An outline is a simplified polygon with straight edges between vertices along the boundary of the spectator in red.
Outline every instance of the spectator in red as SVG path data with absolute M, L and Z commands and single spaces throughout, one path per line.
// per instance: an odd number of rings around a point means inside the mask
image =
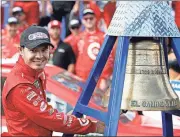
M 76 19 L 72 19 L 69 24 L 70 32 L 71 30 L 71 35 L 69 35 L 66 39 L 65 37 L 64 42 L 68 43 L 72 48 L 76 56 L 77 56 L 78 53 L 76 52 L 78 52 L 77 49 L 76 45 L 77 41 L 79 38 L 80 31 L 80 27 L 81 25 L 80 20 Z
M 175 13 L 175 21 L 180 31 L 180 1 L 173 1 L 172 4 L 174 5 L 172 5 L 174 9 Z
M 85 9 L 92 9 L 94 12 L 96 16 L 97 21 L 97 25 L 100 25 L 98 24 L 101 18 L 103 18 L 103 17 L 102 13 L 100 9 L 96 3 L 96 1 L 84 1 L 84 5 Z
M 96 26 L 99 30 L 101 28 L 102 24 L 101 20 L 103 17 L 102 12 L 96 3 L 96 1 L 88 1 L 84 0 L 83 3 L 83 8 L 86 9 L 92 9 L 94 11 L 96 18 Z M 75 12 L 73 13 L 78 14 L 80 10 L 80 1 L 76 1 L 76 2 L 72 10 L 72 12 Z
M 90 9 L 85 9 L 83 12 L 83 17 L 82 22 L 85 27 L 85 31 L 80 34 L 79 39 L 77 43 L 78 53 L 75 71 L 77 75 L 85 80 L 87 79 L 95 61 L 102 44 L 104 39 L 104 33 L 103 33 L 96 28 L 96 22 L 97 20 L 94 11 Z M 106 78 L 107 80 L 110 76 L 112 72 L 112 69 L 113 65 L 110 59 L 109 59 L 104 70 L 103 69 L 103 74 L 101 75 L 101 79 L 99 83 L 100 88 L 103 89 L 106 85 Z
M 2 58 L 11 58 L 14 54 L 18 52 L 19 43 L 20 39 L 20 35 L 17 32 L 18 20 L 14 17 L 10 17 L 8 20 L 8 24 L 6 26 L 5 30 L 2 30 L 2 40 L 1 38 L 2 46 Z
M 24 12 L 26 16 L 26 20 L 29 26 L 35 24 L 37 25 L 39 23 L 39 19 L 40 15 L 39 5 L 38 1 L 17 1 L 11 0 L 11 6 L 10 4 L 11 11 L 12 13 L 12 8 L 15 7 L 22 7 Z
M 28 25 L 26 21 L 26 16 L 22 8 L 20 7 L 14 7 L 12 10 L 12 15 L 18 19 L 18 30 L 20 34 L 26 29 L 28 28 Z

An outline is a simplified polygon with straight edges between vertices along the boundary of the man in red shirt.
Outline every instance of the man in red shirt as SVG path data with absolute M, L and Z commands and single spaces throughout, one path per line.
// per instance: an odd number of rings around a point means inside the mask
M 69 24 L 69 28 L 71 32 L 71 35 L 70 35 L 64 39 L 64 42 L 69 44 L 72 48 L 76 56 L 77 56 L 78 52 L 77 54 L 78 51 L 76 45 L 78 38 L 79 40 L 80 28 L 81 24 L 79 20 L 77 19 L 72 19 Z
M 27 29 L 29 25 L 28 24 L 26 21 L 26 16 L 22 8 L 20 7 L 14 7 L 12 10 L 12 15 L 18 19 L 18 30 L 20 34 L 26 29 Z
M 36 24 L 36 26 L 39 22 L 40 14 L 39 8 L 40 10 L 38 1 L 26 1 L 28 0 L 24 1 L 20 1 L 10 0 L 11 2 L 10 8 L 15 7 L 22 7 L 24 12 L 26 16 L 26 20 L 29 26 L 30 25 Z
M 72 134 L 86 134 L 92 132 L 98 132 L 102 133 L 104 129 L 103 123 L 99 122 L 95 123 L 88 119 L 82 118 L 77 118 L 72 115 L 68 115 L 59 112 L 47 103 L 45 92 L 46 88 L 46 76 L 44 70 L 44 68 L 49 59 L 50 49 L 53 45 L 50 42 L 48 31 L 44 28 L 36 26 L 31 26 L 22 33 L 20 43 L 20 54 L 19 59 L 14 67 L 8 76 L 4 85 L 2 96 L 2 101 L 6 118 L 8 130 L 9 134 L 13 136 L 52 136 L 52 131 L 54 131 Z
M 76 74 L 77 75 L 85 80 L 87 79 L 95 61 L 100 49 L 104 39 L 104 33 L 103 33 L 96 28 L 96 17 L 94 11 L 90 9 L 85 9 L 83 12 L 83 17 L 82 22 L 85 27 L 85 28 L 84 32 L 81 33 L 79 37 L 80 37 L 77 43 L 78 52 L 76 66 L 75 70 Z M 105 85 L 106 86 L 105 80 L 109 78 L 112 73 L 113 63 L 111 59 L 109 59 L 109 60 L 106 65 L 101 76 L 101 79 L 99 87 L 103 90 Z M 101 83 L 105 83 L 103 84 L 101 84 Z M 102 88 L 101 85 L 102 85 L 103 85 Z M 111 56 L 109 57 L 112 58 Z
M 76 1 L 74 6 L 73 7 L 72 12 L 77 15 L 80 14 L 79 16 L 81 16 L 81 8 L 85 10 L 85 9 L 89 9 L 93 10 L 96 17 L 96 26 L 98 29 L 102 29 L 104 26 L 102 25 L 104 25 L 102 21 L 103 17 L 102 11 L 101 10 L 97 4 L 96 1 L 90 1 L 84 0 L 83 2 L 82 0 L 82 5 L 81 4 L 80 5 L 81 1 Z M 84 6 L 82 7 L 80 6 Z
M 18 21 L 15 17 L 10 17 L 8 20 L 8 24 L 7 24 L 5 29 L 3 30 L 2 31 L 2 36 L 1 40 L 2 44 L 1 48 L 2 50 L 2 58 L 10 58 L 15 54 L 18 52 L 19 43 L 20 39 L 20 35 L 17 33 Z

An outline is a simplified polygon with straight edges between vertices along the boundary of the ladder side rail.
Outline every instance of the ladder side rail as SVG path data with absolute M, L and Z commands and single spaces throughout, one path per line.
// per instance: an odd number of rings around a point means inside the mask
M 163 137 L 173 137 L 173 126 L 172 115 L 164 112 L 160 113 L 162 114 L 162 124 L 163 128 L 162 126 L 163 132 Z
M 118 43 L 116 51 L 114 67 L 113 75 L 112 86 L 110 93 L 110 98 L 111 102 L 109 102 L 108 109 L 108 115 L 107 119 L 108 125 L 106 125 L 104 136 L 116 136 L 117 134 L 118 124 L 120 116 L 120 110 L 122 98 L 122 94 L 124 85 L 125 74 L 126 68 L 127 59 L 129 43 L 129 38 L 127 37 L 118 37 Z

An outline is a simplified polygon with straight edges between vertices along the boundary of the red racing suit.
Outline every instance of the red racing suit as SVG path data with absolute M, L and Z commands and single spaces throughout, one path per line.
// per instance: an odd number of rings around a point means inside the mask
M 8 76 L 6 81 L 4 87 L 2 95 L 2 101 L 6 118 L 8 131 L 10 135 L 17 136 L 52 136 L 52 131 L 67 133 L 71 133 L 84 134 L 96 131 L 96 123 L 92 122 L 88 119 L 78 118 L 72 115 L 66 115 L 62 113 L 57 112 L 57 110 L 52 108 L 52 106 L 48 105 L 46 98 L 45 92 L 46 86 L 46 79 L 45 72 L 41 71 L 37 72 L 24 63 L 24 61 L 21 56 L 20 56 L 18 61 Z
M 103 33 L 100 31 L 96 30 L 95 32 L 91 33 L 85 32 L 87 31 L 81 32 L 81 33 L 79 37 L 80 38 L 77 43 L 78 54 L 77 59 L 75 70 L 76 74 L 77 75 L 85 80 L 87 79 L 95 61 L 101 47 L 104 40 L 104 33 Z M 113 69 L 113 60 L 112 55 L 110 55 L 105 67 L 100 78 L 102 78 L 106 79 L 110 77 L 112 73 Z

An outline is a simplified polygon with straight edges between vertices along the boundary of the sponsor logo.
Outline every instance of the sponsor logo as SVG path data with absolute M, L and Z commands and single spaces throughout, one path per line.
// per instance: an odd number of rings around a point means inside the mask
M 54 113 L 54 109 L 52 108 L 51 107 L 48 111 L 50 116 L 51 115 Z
M 62 113 L 57 113 L 56 116 L 57 119 L 63 120 L 63 118 L 66 119 L 67 121 L 67 117 L 65 118 L 63 117 L 66 116 Z
M 30 34 L 28 37 L 29 40 L 33 40 L 42 39 L 47 39 L 48 38 L 47 34 L 40 32 L 35 32 L 37 33 Z
M 74 117 L 73 116 L 68 116 L 67 125 L 69 127 L 70 127 L 73 121 Z
M 71 116 L 68 116 L 62 113 L 57 113 L 56 116 L 57 119 L 63 120 L 63 123 L 64 125 L 69 121 L 69 117 Z
M 65 53 L 65 50 L 60 48 L 59 50 L 58 48 L 58 52 L 63 53 Z
M 40 110 L 41 112 L 45 111 L 47 107 L 47 104 L 43 101 L 42 103 L 41 101 Z
M 100 44 L 96 42 L 91 43 L 88 47 L 87 52 L 88 56 L 93 60 L 96 60 L 96 58 L 99 52 L 100 48 Z
M 89 120 L 87 119 L 81 118 L 77 118 L 81 126 L 87 126 L 89 124 Z
M 32 89 L 31 87 L 27 87 L 29 88 L 23 89 L 21 91 L 22 95 L 23 94 L 28 91 Z
M 30 101 L 32 101 L 30 100 L 36 96 L 38 95 L 34 92 L 36 91 L 31 91 L 27 96 L 26 98 Z
M 36 88 L 40 88 L 40 85 L 38 80 L 37 80 L 36 81 L 35 80 L 33 84 Z
M 39 95 L 33 103 L 34 106 L 38 106 L 38 103 L 43 100 L 43 97 L 42 99 Z

